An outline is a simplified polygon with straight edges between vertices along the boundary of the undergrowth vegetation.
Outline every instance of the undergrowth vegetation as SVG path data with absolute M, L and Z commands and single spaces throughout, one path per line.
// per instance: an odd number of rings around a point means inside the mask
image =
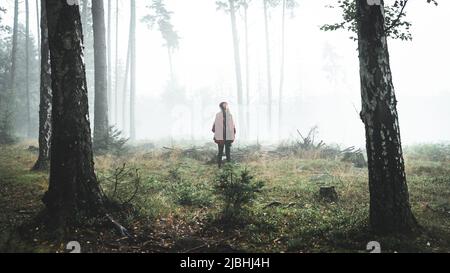
M 157 148 L 153 146 L 131 147 L 119 155 L 103 154 L 95 157 L 97 174 L 106 196 L 127 212 L 119 217 L 120 222 L 132 233 L 146 238 L 138 249 L 144 251 L 185 251 L 192 248 L 196 251 L 219 251 L 223 250 L 267 252 L 366 252 L 366 244 L 370 241 L 380 241 L 383 251 L 416 252 L 450 252 L 450 152 L 446 144 L 410 146 L 405 149 L 406 168 L 412 209 L 424 232 L 410 236 L 376 236 L 371 234 L 368 224 L 369 198 L 366 169 L 349 160 L 343 160 L 342 152 L 329 157 L 319 156 L 312 152 L 285 154 L 278 149 L 266 149 L 258 145 L 247 147 L 233 147 L 236 162 L 220 170 L 207 159 L 215 153 L 206 147 L 182 149 L 181 147 Z M 37 154 L 27 149 L 29 144 L 23 144 L 0 147 L 0 204 L 4 210 L 0 217 L 2 237 L 24 219 L 42 209 L 40 199 L 45 191 L 48 177 L 45 173 L 32 173 L 28 171 Z M 319 197 L 319 190 L 326 185 L 334 187 L 340 199 L 334 202 L 327 202 Z M 202 148 L 211 151 L 202 157 Z M 122 246 L 122 251 L 134 251 Z M 249 156 L 238 156 L 243 151 Z M 33 192 L 29 196 L 22 192 Z

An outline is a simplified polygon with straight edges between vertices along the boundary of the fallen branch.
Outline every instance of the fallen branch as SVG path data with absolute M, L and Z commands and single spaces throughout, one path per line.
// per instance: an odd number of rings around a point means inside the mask
M 108 214 L 106 214 L 106 216 L 114 225 L 119 231 L 122 236 L 125 237 L 132 238 L 132 237 L 126 228 L 124 227 L 116 221 Z

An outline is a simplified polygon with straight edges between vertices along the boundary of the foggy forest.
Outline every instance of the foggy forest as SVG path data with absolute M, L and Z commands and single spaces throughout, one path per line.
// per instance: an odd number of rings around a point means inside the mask
M 450 252 L 450 38 L 445 34 L 450 23 L 450 2 L 445 0 L 116 0 L 2 0 L 0 4 L 0 252 L 167 253 L 227 253 L 420 252 Z

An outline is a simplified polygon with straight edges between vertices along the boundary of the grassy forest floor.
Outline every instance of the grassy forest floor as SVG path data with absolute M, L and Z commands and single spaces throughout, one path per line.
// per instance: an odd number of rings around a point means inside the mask
M 366 246 L 369 241 L 379 241 L 384 252 L 450 252 L 450 145 L 425 145 L 406 148 L 406 166 L 412 209 L 423 231 L 413 235 L 389 236 L 374 236 L 368 228 L 368 206 L 369 198 L 366 168 L 355 168 L 352 163 L 343 161 L 338 157 L 327 158 L 314 153 L 284 155 L 253 148 L 233 148 L 241 168 L 247 168 L 256 180 L 263 181 L 265 185 L 248 211 L 244 220 L 233 227 L 225 227 L 218 219 L 223 205 L 214 190 L 218 169 L 210 160 L 215 154 L 214 146 L 200 150 L 157 149 L 147 145 L 141 145 L 120 154 L 95 156 L 96 171 L 105 194 L 122 205 L 122 212 L 115 214 L 116 219 L 129 230 L 133 238 L 124 237 L 104 221 L 91 221 L 73 231 L 73 235 L 63 240 L 52 240 L 34 220 L 43 208 L 41 199 L 48 185 L 47 172 L 29 172 L 37 157 L 37 151 L 27 148 L 34 143 L 23 143 L 10 146 L 0 146 L 0 252 L 66 252 L 65 246 L 70 240 L 80 241 L 83 252 L 367 252 Z M 331 203 L 321 200 L 318 195 L 320 187 L 326 185 L 335 186 L 340 200 Z

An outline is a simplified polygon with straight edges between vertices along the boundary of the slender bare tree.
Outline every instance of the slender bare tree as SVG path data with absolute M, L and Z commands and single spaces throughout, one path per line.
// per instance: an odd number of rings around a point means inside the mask
M 267 113 L 268 131 L 270 136 L 272 129 L 272 109 L 273 97 L 272 80 L 272 76 L 271 49 L 270 45 L 269 22 L 269 17 L 268 13 L 269 5 L 268 0 L 263 0 L 264 8 L 264 21 L 265 35 L 266 53 L 266 57 L 267 79 L 267 100 L 268 98 L 267 107 Z
M 32 138 L 31 119 L 31 106 L 30 83 L 30 21 L 30 13 L 29 0 L 25 0 L 25 17 L 26 21 L 25 38 L 25 53 L 26 81 L 26 90 L 27 124 L 27 134 L 28 138 Z
M 119 0 L 116 0 L 115 11 L 115 75 L 114 96 L 114 115 L 115 117 L 114 119 L 116 126 L 118 122 L 118 115 L 119 111 L 118 104 L 118 91 L 119 73 L 118 75 L 119 67 Z
M 245 111 L 246 121 L 247 137 L 249 136 L 250 124 L 250 68 L 249 45 L 249 39 L 248 16 L 248 12 L 249 4 L 251 0 L 244 0 L 242 3 L 244 11 L 243 17 L 244 19 L 244 32 L 245 54 L 245 77 L 246 99 L 246 107 Z
M 36 19 L 37 35 L 38 47 L 38 51 L 40 51 L 41 45 L 41 37 L 40 23 L 41 19 L 40 12 L 40 8 L 41 8 L 39 0 L 36 0 L 36 4 L 35 2 L 36 8 Z M 41 55 L 39 54 L 38 53 L 38 59 L 40 63 L 40 61 Z
M 237 94 L 238 108 L 238 119 L 242 134 L 240 135 L 245 135 L 244 115 L 243 106 L 244 108 L 243 84 L 242 75 L 241 60 L 239 42 L 239 36 L 238 31 L 236 14 L 241 4 L 240 0 L 226 0 L 224 1 L 217 1 L 216 3 L 219 9 L 221 9 L 230 14 L 231 29 L 232 35 L 234 54 L 235 71 L 236 81 Z
M 14 91 L 15 87 L 17 64 L 18 39 L 18 27 L 19 5 L 19 1 L 15 0 L 14 8 L 13 29 L 12 43 L 11 62 L 10 76 L 9 85 L 9 89 L 10 91 Z
M 92 14 L 94 38 L 94 54 L 95 76 L 95 95 L 94 118 L 94 147 L 102 149 L 107 148 L 108 144 L 109 125 L 108 118 L 108 85 L 107 76 L 108 70 L 107 66 L 106 39 L 105 35 L 106 31 L 105 23 L 104 6 L 103 0 L 96 0 L 92 2 Z
M 111 37 L 112 31 L 112 0 L 106 0 L 108 1 L 108 5 L 107 10 L 108 8 L 107 23 L 107 87 L 108 103 L 109 115 L 109 119 L 113 119 L 113 105 L 112 84 L 112 35 Z
M 283 94 L 284 90 L 285 72 L 285 64 L 286 42 L 286 0 L 282 0 L 282 16 L 281 39 L 281 49 L 280 72 L 279 95 L 279 102 L 278 111 L 279 109 L 278 118 L 278 133 L 280 139 L 282 132 L 283 109 Z
M 130 84 L 130 140 L 134 141 L 136 138 L 135 116 L 136 98 L 136 0 L 130 0 L 131 7 L 130 26 Z

